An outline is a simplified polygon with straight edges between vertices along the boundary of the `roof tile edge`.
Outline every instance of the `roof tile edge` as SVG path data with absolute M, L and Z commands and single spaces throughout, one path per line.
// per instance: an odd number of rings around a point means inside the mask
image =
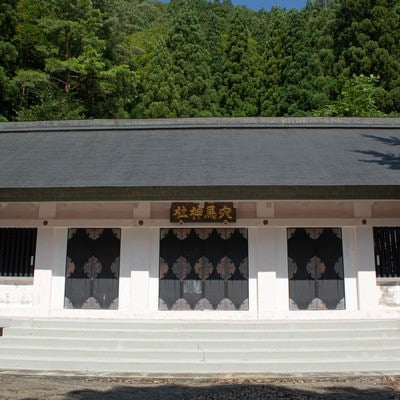
M 94 130 L 128 130 L 175 129 L 188 129 L 243 128 L 251 129 L 266 128 L 288 128 L 292 127 L 307 128 L 366 128 L 370 127 L 391 129 L 396 128 L 400 128 L 400 118 L 342 118 L 320 117 L 252 117 L 228 118 L 218 117 L 220 118 L 182 118 L 160 119 L 108 119 L 44 121 L 14 122 L 4 122 L 0 123 L 0 133 L 13 132 L 53 131 Z

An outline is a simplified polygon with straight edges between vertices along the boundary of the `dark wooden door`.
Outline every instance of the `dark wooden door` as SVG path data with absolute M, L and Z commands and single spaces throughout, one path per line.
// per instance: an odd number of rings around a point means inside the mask
M 342 250 L 341 228 L 294 228 L 288 230 L 288 250 L 289 284 L 290 309 L 344 309 L 344 280 Z
M 113 309 L 118 308 L 118 301 L 120 242 L 120 229 L 88 229 L 81 228 L 77 229 L 70 229 L 68 235 L 65 292 L 65 308 Z
M 159 308 L 163 310 L 248 310 L 248 245 L 246 229 L 214 228 L 209 229 L 205 228 L 191 229 L 161 229 L 160 255 Z

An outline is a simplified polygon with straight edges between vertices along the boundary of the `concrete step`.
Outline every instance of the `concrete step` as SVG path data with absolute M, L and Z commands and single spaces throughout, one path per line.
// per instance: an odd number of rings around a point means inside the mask
M 292 330 L 340 331 L 345 330 L 361 329 L 400 330 L 400 320 L 328 320 L 318 321 L 316 320 L 306 321 L 198 321 L 166 320 L 162 321 L 118 320 L 109 320 L 99 319 L 95 320 L 73 319 L 49 319 L 44 318 L 42 319 L 10 319 L 0 321 L 0 326 L 6 327 L 37 328 L 78 329 L 83 327 L 86 329 L 105 330 L 109 329 L 116 330 L 145 330 L 154 329 L 177 330 L 219 330 L 228 328 L 231 331 L 236 329 L 242 331 L 245 325 L 247 330 L 273 331 Z
M 105 371 L 140 373 L 237 373 L 241 372 L 274 373 L 319 372 L 369 372 L 400 371 L 400 321 L 394 320 L 370 321 L 365 320 L 351 321 L 244 322 L 212 321 L 123 321 L 101 320 L 21 320 L 4 321 L 3 335 L 0 339 L 0 369 L 56 370 L 77 371 Z
M 372 361 L 376 359 L 383 360 L 398 360 L 400 357 L 400 348 L 392 349 L 355 349 L 337 350 L 339 349 L 310 351 L 312 350 L 299 348 L 288 351 L 284 349 L 238 350 L 221 348 L 218 350 L 205 350 L 201 349 L 191 350 L 184 350 L 150 349 L 146 350 L 140 349 L 133 349 L 113 350 L 105 349 L 99 350 L 81 349 L 77 350 L 73 349 L 55 349 L 44 347 L 26 347 L 22 348 L 14 347 L 10 347 L 2 349 L 2 356 L 8 356 L 22 359 L 26 359 L 27 353 L 31 358 L 40 357 L 45 358 L 49 360 L 61 358 L 65 360 L 74 360 L 78 355 L 80 359 L 91 360 L 95 360 L 106 362 L 109 360 L 118 360 L 123 361 L 135 360 L 160 361 L 164 360 L 183 361 L 221 361 L 230 362 L 253 361 L 289 361 L 293 359 L 303 362 L 317 362 L 322 359 L 326 361 L 352 360 L 367 361 Z
M 95 338 L 77 337 L 73 338 L 63 337 L 50 337 L 30 336 L 28 341 L 25 336 L 13 337 L 4 337 L 0 342 L 0 352 L 4 349 L 14 347 L 21 349 L 40 348 L 50 348 L 54 350 L 66 348 L 73 350 L 91 349 L 96 350 L 100 348 L 115 350 L 152 350 L 157 349 L 162 350 L 166 349 L 187 350 L 200 350 L 204 351 L 218 350 L 223 346 L 224 350 L 233 349 L 244 349 L 249 351 L 267 349 L 277 349 L 296 350 L 300 347 L 306 351 L 355 349 L 359 350 L 366 349 L 396 349 L 400 348 L 400 341 L 397 337 L 392 340 L 382 340 L 379 338 L 359 338 L 356 343 L 354 338 L 330 339 L 320 337 L 309 339 L 302 338 L 288 339 L 281 338 L 259 339 L 250 340 L 246 339 L 239 339 L 235 340 L 223 338 L 212 338 L 206 337 L 196 341 L 186 338 L 181 340 L 158 338 L 154 339 L 148 338 L 131 338 L 120 340 L 115 340 L 115 338 Z
M 237 373 L 279 374 L 308 373 L 322 374 L 327 373 L 378 373 L 399 374 L 399 360 L 392 361 L 375 359 L 371 362 L 352 360 L 319 361 L 315 363 L 294 360 L 273 362 L 268 361 L 258 362 L 225 362 L 221 361 L 215 362 L 193 362 L 169 360 L 160 361 L 136 360 L 127 361 L 115 360 L 66 360 L 62 358 L 49 360 L 45 358 L 33 358 L 28 356 L 21 360 L 6 357 L 2 357 L 2 370 L 15 370 L 56 371 L 68 371 L 84 373 L 109 373 L 152 374 L 205 374 L 216 373 L 220 374 Z
M 37 332 L 41 335 L 54 334 L 59 335 L 60 332 L 79 332 L 83 330 L 90 333 L 106 332 L 107 336 L 110 331 L 123 333 L 130 332 L 137 334 L 152 332 L 191 334 L 197 334 L 201 335 L 213 333 L 218 334 L 227 332 L 233 334 L 237 332 L 241 334 L 248 332 L 252 335 L 259 333 L 268 334 L 295 333 L 299 332 L 315 334 L 321 333 L 334 334 L 346 333 L 363 332 L 379 332 L 380 335 L 393 332 L 397 333 L 400 329 L 400 321 L 394 320 L 370 321 L 366 320 L 332 321 L 326 321 L 270 322 L 200 321 L 185 322 L 179 321 L 135 321 L 91 320 L 43 319 L 35 320 L 17 320 L 5 322 L 4 336 L 25 335 L 28 331 Z
M 64 328 L 60 329 L 56 328 L 39 328 L 35 329 L 17 328 L 4 328 L 3 337 L 23 336 L 27 337 L 31 336 L 46 337 L 83 338 L 87 337 L 99 339 L 111 337 L 118 340 L 131 339 L 165 339 L 182 340 L 186 339 L 197 340 L 201 340 L 206 337 L 228 338 L 234 340 L 245 340 L 270 339 L 279 338 L 289 340 L 294 340 L 301 337 L 302 338 L 311 340 L 322 336 L 326 339 L 333 339 L 338 340 L 356 336 L 358 338 L 394 339 L 398 338 L 398 331 L 394 329 L 381 330 L 381 328 L 357 330 L 353 329 L 333 330 L 329 331 L 325 330 L 320 330 L 292 329 L 271 331 L 267 330 L 252 330 L 248 329 L 242 330 L 232 330 L 227 327 L 226 329 L 198 330 L 194 329 L 168 329 L 92 329 L 82 328 L 78 329 Z

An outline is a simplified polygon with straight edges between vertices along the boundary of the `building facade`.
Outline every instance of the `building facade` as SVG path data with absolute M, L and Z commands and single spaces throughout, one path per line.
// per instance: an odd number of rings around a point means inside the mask
M 187 120 L 79 121 L 35 123 L 5 123 L 0 125 L 0 316 L 20 317 L 222 320 L 397 318 L 400 314 L 400 121 L 395 119 L 191 119 Z

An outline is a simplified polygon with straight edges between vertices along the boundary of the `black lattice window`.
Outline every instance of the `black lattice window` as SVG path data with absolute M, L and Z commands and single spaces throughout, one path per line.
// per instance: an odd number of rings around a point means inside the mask
M 159 309 L 164 310 L 248 310 L 248 242 L 246 229 L 213 228 L 185 229 L 161 229 L 160 254 Z
M 344 281 L 344 272 L 342 252 L 342 237 L 340 228 L 289 228 L 288 233 L 288 257 L 290 310 L 298 310 L 345 309 Z
M 69 229 L 68 235 L 66 269 L 65 292 L 65 308 L 102 309 L 118 309 L 120 261 L 120 242 L 121 230 L 108 228 L 78 228 L 76 229 Z
M 36 246 L 37 230 L 33 228 L 0 228 L 0 276 L 5 277 L 32 277 L 34 273 L 35 254 Z
M 376 275 L 380 278 L 400 277 L 400 227 L 374 227 L 373 232 L 374 238 L 375 260 Z

